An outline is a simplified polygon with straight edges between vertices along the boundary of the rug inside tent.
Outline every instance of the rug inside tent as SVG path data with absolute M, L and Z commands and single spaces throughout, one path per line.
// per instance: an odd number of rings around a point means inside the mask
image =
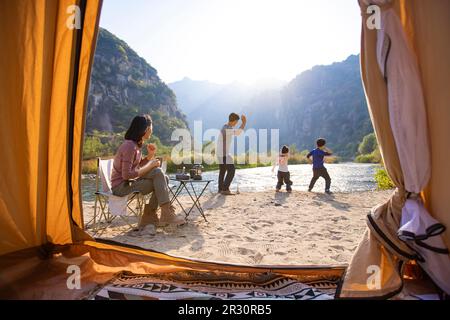
M 93 300 L 214 300 L 296 300 L 329 300 L 333 299 L 339 279 L 312 281 L 310 283 L 300 282 L 293 278 L 270 273 L 252 273 L 198 272 L 187 271 L 167 274 L 139 275 L 128 272 L 121 272 L 106 284 L 96 288 L 86 299 Z

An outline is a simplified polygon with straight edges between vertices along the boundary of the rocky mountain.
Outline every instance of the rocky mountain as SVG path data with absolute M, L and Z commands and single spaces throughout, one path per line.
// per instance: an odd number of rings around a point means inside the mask
M 295 144 L 300 150 L 313 148 L 315 139 L 322 136 L 328 140 L 329 148 L 346 158 L 352 157 L 356 154 L 359 144 L 365 136 L 373 131 L 360 76 L 359 56 L 353 55 L 341 62 L 326 66 L 317 66 L 299 75 L 284 88 L 281 93 L 281 108 L 278 122 L 282 143 Z
M 134 51 L 123 41 L 104 29 L 100 29 L 92 72 L 89 95 L 86 125 L 86 133 L 91 133 L 95 130 L 103 132 L 122 132 L 128 129 L 131 119 L 137 114 L 148 113 L 152 115 L 154 122 L 154 134 L 164 143 L 169 144 L 172 129 L 187 126 L 186 117 L 177 106 L 177 101 L 174 93 L 158 76 L 157 71 Z

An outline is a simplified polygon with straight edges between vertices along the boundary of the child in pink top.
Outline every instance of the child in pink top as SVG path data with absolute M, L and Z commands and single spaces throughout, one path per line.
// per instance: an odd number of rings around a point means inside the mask
M 272 169 L 273 172 L 276 166 L 278 166 L 277 180 L 276 191 L 278 192 L 280 191 L 283 184 L 286 184 L 286 191 L 288 192 L 292 192 L 292 187 L 291 187 L 293 183 L 290 179 L 290 173 L 288 167 L 289 153 L 289 149 L 287 146 L 283 146 L 275 164 L 274 165 Z

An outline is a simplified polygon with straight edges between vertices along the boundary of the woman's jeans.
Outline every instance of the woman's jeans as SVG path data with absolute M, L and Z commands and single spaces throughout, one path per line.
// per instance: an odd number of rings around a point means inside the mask
M 160 206 L 170 201 L 169 196 L 169 192 L 168 187 L 169 179 L 160 168 L 155 168 L 144 176 L 136 180 L 130 181 L 125 181 L 120 184 L 112 189 L 113 194 L 120 197 L 125 196 L 137 191 L 145 195 L 152 193 L 152 195 L 148 204 L 146 204 L 150 209 L 155 210 Z

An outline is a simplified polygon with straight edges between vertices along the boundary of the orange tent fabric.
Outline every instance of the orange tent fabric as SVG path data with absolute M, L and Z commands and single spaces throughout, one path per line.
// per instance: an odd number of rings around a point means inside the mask
M 80 299 L 87 298 L 88 294 L 111 279 L 117 273 L 123 271 L 132 272 L 136 274 L 164 274 L 183 273 L 187 278 L 191 275 L 196 277 L 197 281 L 201 278 L 207 282 L 212 275 L 222 277 L 229 275 L 252 277 L 252 275 L 259 273 L 268 273 L 286 276 L 303 283 L 332 282 L 338 282 L 346 267 L 319 266 L 315 267 L 270 267 L 272 266 L 250 267 L 194 261 L 143 250 L 122 247 L 96 242 L 86 242 L 85 244 L 75 245 L 68 245 L 52 249 L 48 248 L 47 252 L 53 252 L 51 259 L 45 259 L 44 251 L 32 248 L 6 255 L 0 259 L 0 299 Z M 71 265 L 80 267 L 80 290 L 69 290 L 66 284 L 69 276 L 66 268 Z
M 84 114 L 91 67 L 96 40 L 101 1 L 49 0 L 28 1 L 18 0 L 14 1 L 0 1 L 0 37 L 2 44 L 0 64 L 0 118 L 2 122 L 0 129 L 0 145 L 3 160 L 0 168 L 0 255 L 50 242 L 57 244 L 73 243 L 73 233 L 72 213 L 76 224 L 82 226 L 79 189 L 80 177 L 81 145 L 83 136 Z M 74 4 L 80 9 L 81 29 L 70 29 L 67 24 L 73 21 L 71 9 Z
M 366 23 L 368 5 L 377 4 L 384 10 L 392 7 L 400 19 L 409 41 L 417 57 L 423 89 L 428 120 L 429 136 L 431 148 L 432 176 L 423 194 L 423 198 L 432 216 L 446 226 L 450 226 L 448 187 L 446 183 L 450 177 L 450 167 L 447 165 L 450 147 L 450 141 L 444 137 L 450 137 L 450 109 L 448 108 L 449 90 L 445 88 L 450 82 L 450 61 L 444 57 L 450 55 L 450 1 L 440 0 L 429 2 L 417 0 L 402 0 L 392 1 L 380 0 L 372 1 L 360 0 L 362 15 L 361 71 L 371 116 L 387 171 L 398 188 L 396 192 L 388 202 L 374 209 L 368 220 L 370 229 L 366 233 L 349 266 L 339 296 L 343 298 L 376 297 L 389 297 L 402 290 L 403 263 L 415 258 L 414 253 L 397 237 L 405 196 L 404 178 L 389 120 L 386 84 L 377 63 L 376 51 L 377 31 L 369 29 Z M 367 270 L 373 265 L 381 267 L 380 285 L 370 289 L 367 282 L 370 275 Z M 448 227 L 442 237 L 448 248 L 450 243 Z

